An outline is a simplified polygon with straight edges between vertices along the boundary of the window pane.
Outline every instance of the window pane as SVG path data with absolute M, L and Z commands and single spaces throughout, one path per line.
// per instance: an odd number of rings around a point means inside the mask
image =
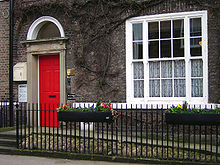
M 149 22 L 148 27 L 148 31 L 149 39 L 159 39 L 159 26 L 158 22 Z
M 160 38 L 171 38 L 171 21 L 161 21 L 160 24 Z
M 185 61 L 181 60 L 177 60 L 179 61 L 174 61 L 174 77 L 185 77 Z
M 192 18 L 194 19 L 190 19 L 190 36 L 201 36 L 201 18 Z
M 184 20 L 174 20 L 173 23 L 173 37 L 176 38 L 180 37 L 184 37 Z
M 202 78 L 200 79 L 192 79 L 191 83 L 192 89 L 191 88 L 192 92 L 191 94 L 192 96 L 193 97 L 203 97 L 203 79 Z
M 172 90 L 173 92 L 172 87 L 172 80 L 162 80 L 162 97 L 172 97 Z
M 137 98 L 143 98 L 144 96 L 144 81 L 142 80 L 135 80 L 134 83 L 134 97 Z
M 152 78 L 160 78 L 160 62 L 149 62 L 149 77 Z
M 171 57 L 171 40 L 162 40 L 161 43 L 161 56 L 162 58 L 167 57 Z
M 133 63 L 134 75 L 134 79 L 144 79 L 144 68 L 143 63 L 139 62 L 137 63 Z
M 142 40 L 142 35 L 143 37 L 142 32 L 142 23 L 138 24 L 133 24 L 133 40 Z
M 186 94 L 185 79 L 181 79 L 177 80 L 174 80 L 174 97 L 185 97 L 186 95 Z
M 149 83 L 150 87 L 149 88 L 149 93 L 150 97 L 160 97 L 160 80 L 150 80 Z
M 161 62 L 161 77 L 164 78 L 171 78 L 172 76 L 172 61 L 163 61 L 165 62 Z
M 143 43 L 141 42 L 134 42 L 133 45 L 133 59 L 143 59 Z
M 203 77 L 203 61 L 201 60 L 191 60 L 191 77 Z
M 184 57 L 184 39 L 174 39 L 173 42 L 173 57 Z
M 202 48 L 200 44 L 201 44 L 202 38 L 191 38 L 190 41 L 190 50 L 191 56 L 202 56 Z
M 149 58 L 159 58 L 159 41 L 150 41 L 149 44 Z

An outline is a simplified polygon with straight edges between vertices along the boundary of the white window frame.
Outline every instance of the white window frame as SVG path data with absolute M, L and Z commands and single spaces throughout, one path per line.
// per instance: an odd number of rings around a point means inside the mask
M 134 103 L 155 104 L 153 103 L 161 104 L 168 103 L 172 104 L 179 103 L 186 101 L 191 104 L 195 104 L 199 103 L 200 104 L 204 103 L 204 104 L 208 103 L 208 40 L 207 11 L 195 11 L 191 12 L 184 12 L 164 14 L 154 15 L 135 17 L 127 20 L 126 23 L 126 99 L 127 103 Z M 186 81 L 186 97 L 156 97 L 158 98 L 149 97 L 149 79 L 148 62 L 149 62 L 147 58 L 148 52 L 147 40 L 148 36 L 148 22 L 163 21 L 168 20 L 172 20 L 175 19 L 184 19 L 184 30 L 185 54 L 184 58 L 179 56 L 179 59 L 185 59 L 185 63 L 186 75 L 185 77 Z M 190 25 L 189 27 L 190 22 L 190 18 L 197 18 L 201 16 L 202 36 L 202 56 L 198 57 L 190 57 Z M 203 97 L 191 97 L 191 71 L 190 60 L 193 59 L 203 59 Z M 132 66 L 133 61 L 143 61 L 144 67 L 144 98 L 135 98 L 133 93 L 134 89 L 133 80 L 133 70 Z M 141 23 L 143 24 L 143 59 L 133 60 L 133 49 L 132 42 L 133 44 L 132 31 L 132 24 Z

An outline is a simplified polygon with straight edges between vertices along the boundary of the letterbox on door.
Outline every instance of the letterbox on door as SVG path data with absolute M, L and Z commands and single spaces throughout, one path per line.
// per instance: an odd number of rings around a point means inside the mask
M 14 81 L 27 81 L 27 63 L 25 62 L 20 62 L 22 63 L 18 63 L 14 66 L 13 70 L 14 68 Z

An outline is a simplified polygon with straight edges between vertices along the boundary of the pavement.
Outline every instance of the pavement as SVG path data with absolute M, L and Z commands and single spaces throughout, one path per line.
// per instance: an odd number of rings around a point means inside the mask
M 0 154 L 0 165 L 139 165 L 141 164 L 130 163 L 126 163 L 110 162 L 100 161 L 82 160 L 72 160 L 66 159 L 52 158 L 48 158 L 31 156 L 27 156 L 9 155 L 4 155 Z

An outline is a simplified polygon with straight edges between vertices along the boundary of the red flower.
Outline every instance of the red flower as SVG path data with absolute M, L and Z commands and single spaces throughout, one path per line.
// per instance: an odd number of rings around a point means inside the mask
M 217 108 L 218 111 L 220 108 L 218 107 Z

